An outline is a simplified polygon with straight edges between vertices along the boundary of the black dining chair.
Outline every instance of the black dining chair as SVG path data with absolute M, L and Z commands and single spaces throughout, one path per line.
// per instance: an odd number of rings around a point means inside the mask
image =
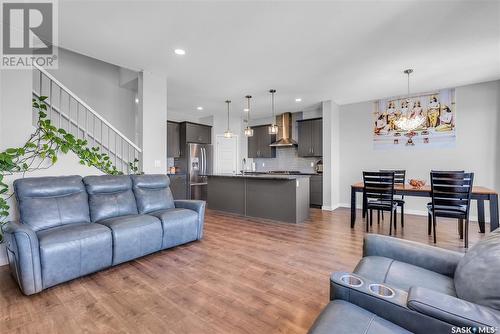
M 369 226 L 372 226 L 373 220 L 373 210 L 376 210 L 380 212 L 389 211 L 390 213 L 390 235 L 392 235 L 392 230 L 393 218 L 396 216 L 397 204 L 394 199 L 394 172 L 363 172 L 363 180 L 364 184 L 363 193 L 363 198 L 365 202 L 365 207 L 368 213 L 369 213 L 366 226 L 366 231 L 369 232 Z
M 392 170 L 386 169 L 384 170 L 380 170 L 380 172 L 394 172 L 394 181 L 395 185 L 399 184 L 404 185 L 406 181 L 406 170 Z M 401 227 L 404 227 L 404 206 L 405 202 L 404 199 L 404 195 L 395 195 L 395 200 L 398 205 L 401 209 Z M 383 213 L 382 211 L 382 219 L 384 218 Z M 395 222 L 395 230 L 397 225 Z M 397 216 L 396 215 L 395 220 L 397 220 Z
M 468 248 L 469 215 L 470 211 L 470 205 L 472 189 L 473 185 L 474 173 L 467 173 L 460 171 L 453 172 L 449 171 L 431 171 L 430 175 L 431 183 L 431 195 L 432 201 L 427 205 L 428 209 L 428 234 L 431 235 L 431 225 L 433 233 L 434 243 L 436 243 L 436 218 L 441 217 L 458 219 L 458 227 L 460 239 L 465 239 L 465 248 Z M 464 219 L 465 221 L 465 229 L 464 226 Z

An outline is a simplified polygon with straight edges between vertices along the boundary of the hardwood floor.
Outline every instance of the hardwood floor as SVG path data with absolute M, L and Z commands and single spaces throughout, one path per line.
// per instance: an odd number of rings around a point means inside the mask
M 157 253 L 50 289 L 29 297 L 22 295 L 10 276 L 7 266 L 0 267 L 0 333 L 266 333 L 305 333 L 329 299 L 329 276 L 332 271 L 351 271 L 361 257 L 365 223 L 359 218 L 354 229 L 349 228 L 349 209 L 339 209 L 330 213 L 313 208 L 308 222 L 297 225 L 243 218 L 211 211 L 207 212 L 204 240 Z M 427 236 L 426 218 L 406 215 L 404 232 L 398 225 L 397 237 L 433 244 L 431 238 Z M 437 246 L 462 251 L 463 243 L 458 237 L 456 221 L 439 220 Z M 471 245 L 484 236 L 478 232 L 477 223 L 472 223 L 470 231 Z M 388 234 L 388 221 L 381 225 L 372 227 L 374 233 Z

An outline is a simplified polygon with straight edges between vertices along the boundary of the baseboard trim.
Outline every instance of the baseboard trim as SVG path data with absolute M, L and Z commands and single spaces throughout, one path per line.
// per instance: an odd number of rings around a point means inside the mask
M 331 206 L 322 206 L 321 209 L 325 211 L 333 211 L 340 207 L 340 205 L 338 204 Z

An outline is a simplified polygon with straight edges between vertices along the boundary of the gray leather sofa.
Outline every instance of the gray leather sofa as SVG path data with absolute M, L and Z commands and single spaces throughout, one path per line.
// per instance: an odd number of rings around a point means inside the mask
M 60 283 L 110 267 L 157 251 L 200 239 L 203 235 L 205 201 L 174 200 L 169 187 L 170 181 L 166 175 L 154 175 L 112 176 L 104 175 L 87 177 L 73 176 L 30 178 L 19 179 L 14 182 L 14 187 L 19 209 L 20 222 L 10 222 L 3 227 L 11 272 L 24 294 L 30 295 Z
M 392 327 L 388 333 L 396 333 L 403 328 L 414 333 L 452 333 L 453 328 L 463 327 L 485 333 L 500 333 L 500 232 L 497 230 L 474 246 L 465 254 L 446 250 L 418 243 L 385 236 L 370 234 L 365 237 L 363 254 L 363 258 L 352 273 L 335 272 L 331 278 L 331 299 L 336 303 L 341 300 L 361 308 L 375 319 L 382 319 L 400 327 Z M 342 319 L 337 321 L 337 326 L 351 326 L 358 329 L 360 321 L 348 316 L 339 317 L 334 311 L 334 315 L 323 316 L 318 319 L 321 323 L 327 322 L 336 329 L 335 319 Z M 355 330 L 350 333 L 365 333 Z M 313 333 L 327 333 L 322 330 Z

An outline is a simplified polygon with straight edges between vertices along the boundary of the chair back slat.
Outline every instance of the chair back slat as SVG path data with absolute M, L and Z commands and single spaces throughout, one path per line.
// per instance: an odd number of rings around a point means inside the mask
M 394 196 L 394 172 L 390 171 L 391 172 L 363 172 L 364 190 L 363 189 L 364 200 L 371 200 L 386 201 L 392 203 Z
M 446 207 L 446 210 L 453 211 L 460 211 L 464 213 L 464 218 L 468 218 L 472 191 L 474 174 L 461 171 L 433 171 L 430 173 L 431 181 L 432 211 L 434 211 L 436 207 Z
M 405 184 L 406 180 L 406 170 L 396 170 L 398 169 L 393 170 L 387 169 L 383 169 L 385 170 L 380 170 L 380 172 L 394 172 L 394 183 L 397 184 Z

